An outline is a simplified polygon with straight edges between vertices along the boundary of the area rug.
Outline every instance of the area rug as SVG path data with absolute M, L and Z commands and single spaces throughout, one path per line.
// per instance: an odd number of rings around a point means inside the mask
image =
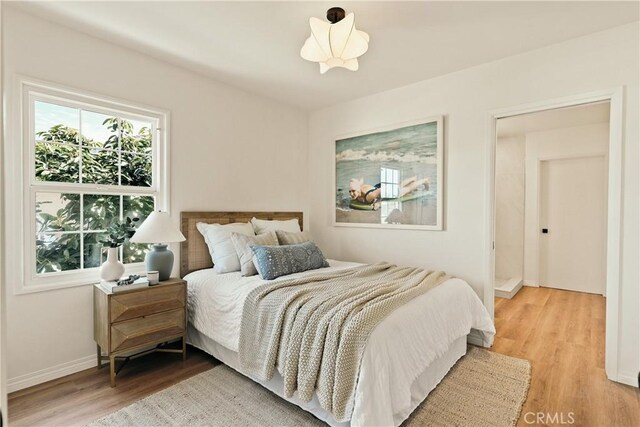
M 224 365 L 220 365 L 161 391 L 94 422 L 89 426 L 245 426 L 324 426 L 325 424 L 296 406 L 284 400 Z M 515 426 L 529 389 L 531 370 L 529 361 L 506 356 L 475 347 L 469 347 L 467 355 L 461 358 L 437 387 L 402 425 L 407 427 L 428 426 Z

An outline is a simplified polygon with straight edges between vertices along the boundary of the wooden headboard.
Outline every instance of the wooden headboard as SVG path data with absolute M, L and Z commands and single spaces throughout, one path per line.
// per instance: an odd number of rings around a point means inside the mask
M 203 237 L 196 227 L 197 222 L 225 224 L 241 222 L 248 222 L 254 217 L 258 219 L 271 220 L 285 220 L 297 218 L 301 228 L 303 227 L 303 212 L 181 212 L 181 230 L 186 239 L 181 245 L 180 258 L 181 258 L 180 271 L 180 276 L 183 277 L 191 272 L 207 268 L 211 268 L 213 265 L 208 249 Z

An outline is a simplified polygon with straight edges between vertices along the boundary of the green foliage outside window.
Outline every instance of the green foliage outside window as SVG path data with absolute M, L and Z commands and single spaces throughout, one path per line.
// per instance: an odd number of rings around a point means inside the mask
M 40 273 L 98 267 L 101 261 L 102 243 L 108 236 L 107 230 L 114 227 L 123 218 L 140 218 L 138 225 L 154 208 L 153 196 L 135 195 L 56 193 L 36 193 L 36 271 Z M 62 183 L 84 183 L 141 187 L 150 187 L 152 183 L 151 155 L 152 139 L 150 127 L 143 127 L 135 131 L 132 123 L 111 116 L 101 124 L 111 133 L 107 141 L 95 141 L 80 135 L 77 129 L 58 124 L 36 134 L 35 157 L 35 180 Z M 126 242 L 123 246 L 122 253 L 123 263 L 142 262 L 148 246 Z M 81 239 L 85 249 L 81 251 Z

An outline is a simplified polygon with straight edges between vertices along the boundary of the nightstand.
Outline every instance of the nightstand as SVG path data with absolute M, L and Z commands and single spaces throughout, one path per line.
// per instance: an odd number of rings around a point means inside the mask
M 115 379 L 118 372 L 127 361 L 154 351 L 180 353 L 186 358 L 186 327 L 187 319 L 186 304 L 187 282 L 181 279 L 171 278 L 156 285 L 113 293 L 107 291 L 98 284 L 94 285 L 94 339 L 97 344 L 97 360 L 98 368 L 102 368 L 102 362 L 108 360 L 110 365 L 110 385 L 115 388 Z M 182 343 L 182 349 L 166 348 L 166 344 L 180 339 Z M 122 361 L 119 367 L 115 367 L 117 361 Z

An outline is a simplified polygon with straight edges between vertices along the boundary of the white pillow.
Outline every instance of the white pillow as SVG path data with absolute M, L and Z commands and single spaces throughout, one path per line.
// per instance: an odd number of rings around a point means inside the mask
M 297 217 L 289 220 L 261 220 L 254 217 L 250 220 L 256 235 L 262 234 L 269 231 L 274 231 L 279 230 L 289 232 L 302 232 Z
M 214 266 L 214 271 L 218 273 L 224 273 L 236 271 L 240 271 L 240 261 L 230 236 L 233 232 L 250 236 L 255 236 L 251 223 L 234 223 L 222 225 L 218 224 L 197 223 L 196 227 L 204 237 L 208 247 Z

